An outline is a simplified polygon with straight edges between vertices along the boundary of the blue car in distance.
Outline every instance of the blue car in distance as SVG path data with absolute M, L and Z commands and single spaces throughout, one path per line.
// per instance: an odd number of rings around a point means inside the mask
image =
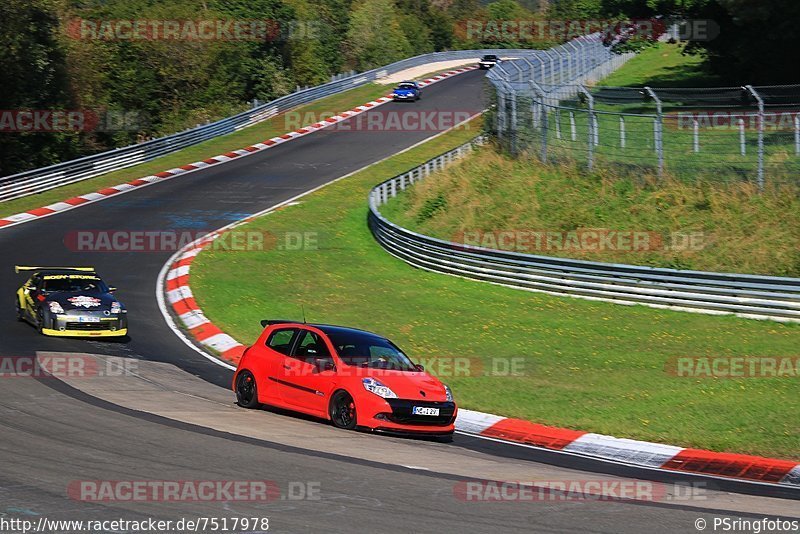
M 395 88 L 392 94 L 394 101 L 416 101 L 420 99 L 422 93 L 421 88 L 417 82 L 413 81 L 403 81 Z

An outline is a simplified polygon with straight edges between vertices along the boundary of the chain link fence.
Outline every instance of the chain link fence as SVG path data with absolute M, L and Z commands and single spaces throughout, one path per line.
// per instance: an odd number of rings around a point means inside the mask
M 577 163 L 590 170 L 612 169 L 615 174 L 662 177 L 669 176 L 683 180 L 702 179 L 755 182 L 761 189 L 767 184 L 796 183 L 800 169 L 800 85 L 699 88 L 604 87 L 587 84 L 562 84 L 532 72 L 523 80 L 506 66 L 504 71 L 493 72 L 490 77 L 496 94 L 494 114 L 490 127 L 501 146 L 514 155 L 534 156 L 547 163 Z

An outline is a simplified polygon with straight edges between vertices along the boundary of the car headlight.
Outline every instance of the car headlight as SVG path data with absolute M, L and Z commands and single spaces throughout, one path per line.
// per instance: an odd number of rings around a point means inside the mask
M 451 389 L 446 385 L 444 385 L 446 396 L 446 401 L 452 402 L 454 400 Z
M 390 388 L 379 381 L 373 378 L 363 378 L 362 383 L 365 389 L 383 398 L 399 398 Z
M 58 302 L 54 301 L 51 301 L 48 303 L 50 312 L 56 314 L 61 314 L 65 313 L 63 308 Z
M 122 312 L 122 308 L 120 303 L 116 301 L 111 303 L 110 312 L 112 314 L 118 314 Z

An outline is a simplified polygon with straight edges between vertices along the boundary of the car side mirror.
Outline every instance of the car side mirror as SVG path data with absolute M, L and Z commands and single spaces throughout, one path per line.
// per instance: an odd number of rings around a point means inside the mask
M 424 366 L 420 364 L 416 364 L 415 366 L 416 370 L 421 372 L 424 371 Z
M 326 371 L 331 371 L 335 370 L 335 365 L 333 361 L 329 358 L 315 358 L 315 368 L 318 373 Z
M 111 286 L 110 285 L 108 289 L 109 293 L 113 293 L 117 291 L 117 287 Z

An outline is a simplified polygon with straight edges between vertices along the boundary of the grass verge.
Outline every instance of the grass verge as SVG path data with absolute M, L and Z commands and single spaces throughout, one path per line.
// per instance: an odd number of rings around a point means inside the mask
M 260 332 L 259 320 L 269 317 L 299 318 L 302 303 L 309 321 L 344 324 L 376 331 L 393 339 L 417 361 L 435 357 L 472 357 L 483 364 L 471 366 L 468 375 L 450 376 L 443 367 L 438 374 L 452 386 L 460 406 L 549 424 L 632 438 L 719 450 L 799 459 L 800 426 L 795 418 L 800 402 L 799 377 L 734 379 L 679 378 L 665 371 L 672 358 L 682 356 L 795 356 L 800 342 L 799 326 L 631 307 L 537 294 L 417 270 L 389 255 L 377 245 L 366 226 L 366 196 L 373 185 L 464 142 L 475 134 L 474 130 L 452 132 L 304 197 L 303 201 L 257 220 L 240 229 L 267 232 L 316 232 L 316 248 L 237 252 L 205 250 L 192 265 L 192 289 L 199 304 L 211 320 L 244 344 L 250 344 Z M 508 362 L 521 364 L 515 377 L 504 373 Z
M 752 183 L 738 182 L 726 185 L 715 182 L 686 183 L 678 180 L 653 180 L 597 174 L 589 175 L 573 166 L 546 166 L 533 159 L 516 159 L 496 153 L 491 147 L 486 147 L 431 179 L 419 183 L 389 202 L 381 211 L 391 220 L 421 233 L 449 240 L 461 241 L 458 236 L 478 236 L 477 241 L 491 248 L 590 260 L 697 270 L 800 276 L 800 218 L 785 216 L 800 211 L 800 188 L 790 185 L 770 187 L 760 194 Z M 608 229 L 622 236 L 635 232 L 647 239 L 639 244 L 614 240 L 609 247 L 582 247 L 580 243 L 567 241 L 571 232 L 578 234 L 584 229 Z M 539 241 L 512 239 L 504 244 L 498 236 L 534 234 L 543 236 Z
M 645 49 L 627 62 L 625 66 L 607 77 L 597 85 L 612 87 L 640 87 L 647 86 L 659 88 L 674 87 L 712 87 L 720 84 L 720 79 L 707 71 L 704 56 L 684 53 L 684 45 L 660 43 L 652 47 Z

